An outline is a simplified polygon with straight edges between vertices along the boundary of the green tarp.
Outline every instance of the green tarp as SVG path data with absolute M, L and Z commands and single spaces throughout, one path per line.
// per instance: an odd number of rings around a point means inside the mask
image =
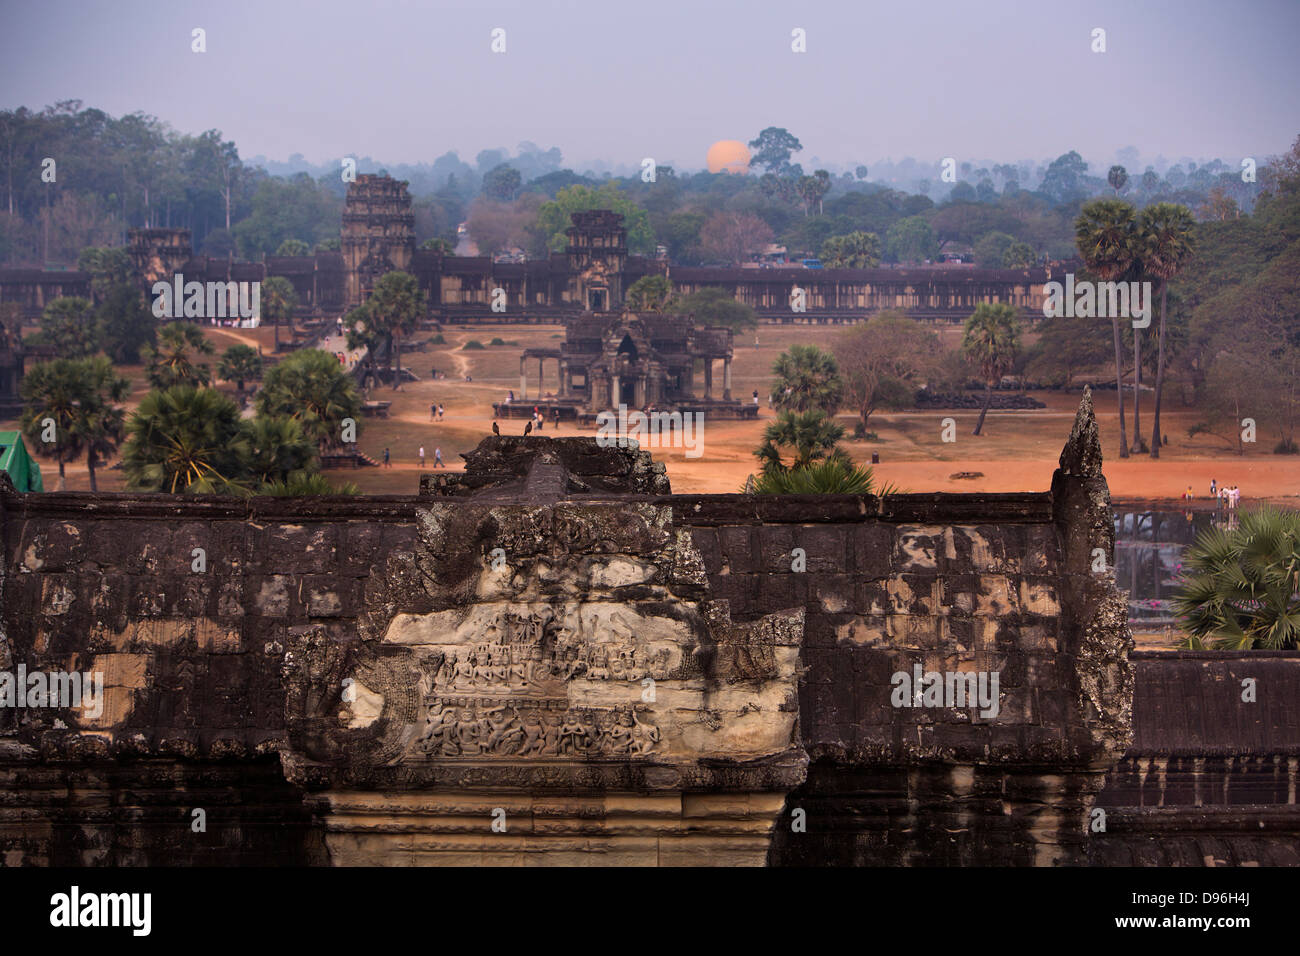
M 44 492 L 40 468 L 29 454 L 18 431 L 0 431 L 0 470 L 7 472 L 11 480 L 19 492 Z

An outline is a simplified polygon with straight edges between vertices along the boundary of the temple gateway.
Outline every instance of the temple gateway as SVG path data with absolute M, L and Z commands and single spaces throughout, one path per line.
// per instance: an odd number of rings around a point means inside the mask
M 757 406 L 731 397 L 731 365 L 733 357 L 733 332 L 728 328 L 696 327 L 693 316 L 623 313 L 613 314 L 586 313 L 566 322 L 566 338 L 560 349 L 530 348 L 521 354 L 519 393 L 510 401 L 493 404 L 498 417 L 530 417 L 535 407 L 549 418 L 589 420 L 604 410 L 652 408 L 702 413 L 713 418 L 756 418 Z M 557 392 L 545 391 L 547 360 L 555 361 Z M 721 362 L 721 395 L 714 394 L 714 368 Z M 697 366 L 702 370 L 703 396 L 696 395 Z M 535 360 L 537 375 L 530 392 L 529 369 Z

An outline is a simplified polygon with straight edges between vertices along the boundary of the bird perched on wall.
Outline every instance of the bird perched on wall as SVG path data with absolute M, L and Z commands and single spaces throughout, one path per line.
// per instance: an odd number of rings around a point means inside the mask
M 529 421 L 526 425 L 523 434 L 526 436 L 530 434 L 532 430 L 533 426 L 533 422 Z
M 493 434 L 499 436 L 500 432 L 499 425 L 493 420 L 492 426 L 492 430 Z

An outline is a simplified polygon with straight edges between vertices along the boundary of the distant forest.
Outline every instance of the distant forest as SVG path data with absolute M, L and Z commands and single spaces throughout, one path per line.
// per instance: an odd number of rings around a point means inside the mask
M 1074 256 L 1074 221 L 1087 199 L 1116 194 L 1140 208 L 1154 202 L 1183 203 L 1203 222 L 1235 219 L 1252 211 L 1275 169 L 1260 157 L 1257 182 L 1243 182 L 1239 159 L 1140 171 L 1116 167 L 1095 171 L 1074 151 L 1042 163 L 956 164 L 947 183 L 939 167 L 906 160 L 880 170 L 901 189 L 874 180 L 865 164 L 835 174 L 823 169 L 807 171 L 796 161 L 804 146 L 786 129 L 771 126 L 750 142 L 753 176 L 683 172 L 659 165 L 651 183 L 641 174 L 623 177 L 564 169 L 561 151 L 523 143 L 515 150 L 483 149 L 471 165 L 450 151 L 429 164 L 388 166 L 360 158 L 358 172 L 386 172 L 411 182 L 418 240 L 457 243 L 457 224 L 466 223 L 481 254 L 516 250 L 534 256 L 562 246 L 568 211 L 600 204 L 625 214 L 632 252 L 651 255 L 661 248 L 679 265 L 724 264 L 752 257 L 771 241 L 784 244 L 792 256 L 844 255 L 840 264 L 917 263 L 953 252 L 987 267 L 1015 266 Z M 25 108 L 0 112 L 0 158 L 4 196 L 0 212 L 0 265 L 73 268 L 83 248 L 123 244 L 127 227 L 188 227 L 198 253 L 255 260 L 269 254 L 336 247 L 346 187 L 338 168 L 310 167 L 303 161 L 250 165 L 217 129 L 187 135 L 142 112 L 116 118 L 73 100 L 34 112 Z

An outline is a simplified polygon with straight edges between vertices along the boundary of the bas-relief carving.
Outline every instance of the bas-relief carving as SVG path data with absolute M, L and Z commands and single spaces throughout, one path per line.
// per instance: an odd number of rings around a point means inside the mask
M 299 728 L 315 727 L 296 748 L 311 760 L 390 768 L 415 781 L 444 764 L 589 766 L 633 762 L 691 765 L 704 758 L 754 760 L 795 755 L 801 612 L 734 625 L 724 602 L 709 601 L 702 561 L 688 534 L 673 527 L 670 508 L 638 505 L 560 505 L 534 508 L 438 505 L 417 510 L 420 548 L 394 557 L 372 577 L 359 642 L 349 644 L 345 668 L 314 642 L 302 662 L 338 681 L 351 676 L 351 697 L 299 717 Z M 494 570 L 490 552 L 501 546 L 509 557 L 509 568 Z M 330 688 L 315 694 L 299 692 L 294 701 L 328 700 Z

